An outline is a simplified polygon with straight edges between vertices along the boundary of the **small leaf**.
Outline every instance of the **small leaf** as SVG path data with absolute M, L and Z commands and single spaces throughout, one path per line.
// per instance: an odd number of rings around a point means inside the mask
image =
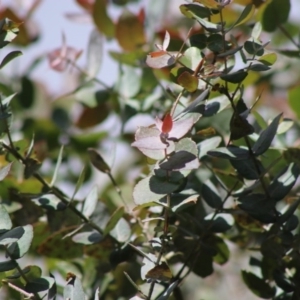
M 0 262 L 0 272 L 5 272 L 15 269 L 17 266 L 17 264 L 15 260 L 8 260 L 10 261 L 6 261 Z
M 0 69 L 1 69 L 7 64 L 15 58 L 22 55 L 23 53 L 20 51 L 13 51 L 9 53 L 5 56 L 0 65 Z
M 168 113 L 168 115 L 167 113 L 163 120 L 162 128 L 162 132 L 164 133 L 168 133 L 172 130 L 173 124 L 172 116 Z
M 109 38 L 113 38 L 115 35 L 115 26 L 111 19 L 110 18 L 107 13 L 107 4 L 105 0 L 95 0 L 95 3 L 93 7 L 93 11 L 92 14 L 94 22 L 96 25 L 99 31 Z
M 90 148 L 88 148 L 88 154 L 91 162 L 94 167 L 98 170 L 104 173 L 109 173 L 111 172 L 110 168 L 99 153 L 98 153 L 96 149 Z
M 247 76 L 248 74 L 249 73 L 243 70 L 239 70 L 239 71 L 233 73 L 227 74 L 223 74 L 219 77 L 222 77 L 220 78 L 228 82 L 238 84 L 236 83 L 241 83 Z
M 87 52 L 87 72 L 90 77 L 95 77 L 98 73 L 102 62 L 103 52 L 103 46 L 104 40 L 103 36 L 99 33 L 99 31 L 94 29 L 91 33 L 89 38 L 89 42 Z
M 234 146 L 227 146 L 229 147 L 224 147 L 218 148 L 214 150 L 210 151 L 207 152 L 207 154 L 214 157 L 218 157 L 226 159 L 235 160 L 242 160 L 247 159 L 250 157 L 248 149 Z
M 290 106 L 293 111 L 297 116 L 299 119 L 300 117 L 300 100 L 299 102 L 300 96 L 300 86 L 296 86 L 288 91 L 288 102 Z
M 246 160 L 230 160 L 230 161 L 232 165 L 240 175 L 246 179 L 251 180 L 257 180 L 264 171 L 263 165 L 262 164 L 259 160 L 255 159 L 256 160 L 254 163 L 253 159 L 250 159 Z M 258 166 L 259 170 L 256 170 Z
M 249 70 L 254 71 L 266 71 L 271 69 L 270 67 L 264 64 L 252 64 L 249 68 Z
M 94 186 L 90 191 L 87 196 L 84 202 L 83 209 L 82 211 L 83 215 L 87 217 L 88 218 L 92 215 L 96 207 L 98 200 L 98 191 L 96 186 Z
M 214 0 L 193 0 L 193 2 L 195 2 L 199 3 L 208 8 L 213 9 L 218 9 L 220 4 Z
M 273 0 L 269 2 L 268 2 L 266 7 L 264 10 L 262 17 L 262 21 L 263 28 L 265 31 L 272 32 L 276 30 L 278 26 L 287 21 L 288 19 L 291 7 L 290 0 Z
M 118 242 L 123 243 L 127 242 L 130 239 L 131 235 L 131 230 L 129 225 L 127 221 L 123 218 L 121 218 L 117 223 L 113 229 L 113 230 L 110 231 L 110 235 L 115 238 Z
M 167 53 L 169 52 L 163 51 L 157 51 L 159 52 L 154 52 L 147 55 L 146 62 L 147 65 L 152 68 L 157 69 L 166 68 L 164 67 L 172 66 L 176 61 L 176 57 L 172 54 Z
M 145 42 L 144 26 L 142 22 L 140 22 L 138 17 L 127 10 L 124 10 L 117 22 L 116 27 L 116 38 L 122 48 L 126 51 L 134 51 L 142 46 Z
M 270 146 L 274 137 L 275 137 L 280 120 L 282 116 L 282 114 L 279 114 L 265 130 L 263 130 L 258 139 L 255 143 L 252 148 L 253 153 L 258 156 L 262 154 L 269 149 Z
M 103 240 L 103 235 L 96 231 L 90 231 L 88 232 L 81 232 L 77 234 L 76 234 L 72 237 L 72 241 L 73 241 L 76 243 L 87 245 L 96 244 Z
M 0 245 L 8 245 L 17 241 L 21 238 L 25 231 L 23 227 L 16 227 L 0 235 Z
M 12 163 L 10 163 L 0 169 L 0 181 L 4 180 L 5 178 L 9 173 L 12 166 Z
M 51 188 L 55 183 L 59 172 L 59 170 L 62 160 L 63 154 L 63 150 L 64 148 L 65 147 L 61 146 L 60 151 L 58 156 L 56 165 L 55 170 L 53 175 L 52 180 L 50 184 Z
M 146 279 L 156 280 L 163 281 L 168 281 L 172 278 L 172 274 L 170 269 L 166 263 L 164 262 L 160 263 L 162 264 L 157 265 L 153 268 L 148 271 L 145 276 Z
M 60 211 L 65 209 L 66 207 L 66 206 L 56 195 L 52 194 L 45 194 L 43 195 L 32 199 L 32 200 L 35 204 L 40 206 L 46 209 L 51 210 L 56 210 Z
M 261 56 L 264 54 L 264 45 L 261 45 L 260 42 L 252 39 L 247 41 L 246 41 L 244 45 L 244 49 L 249 53 L 247 54 Z
M 216 209 L 220 209 L 222 206 L 222 200 L 220 196 L 220 194 L 216 188 L 210 180 L 206 180 L 201 189 L 201 195 L 202 197 L 209 206 Z
M 232 116 L 231 120 L 230 121 L 230 140 L 237 140 L 241 138 L 251 134 L 254 132 L 254 128 L 242 114 L 238 114 L 236 111 Z
M 203 141 L 197 144 L 199 155 L 198 154 L 199 159 L 207 155 L 207 152 L 217 148 L 221 142 L 222 140 L 222 138 L 218 136 L 216 137 L 214 137 L 206 139 Z
M 12 228 L 12 223 L 9 215 L 3 204 L 0 203 L 0 234 L 9 230 Z
M 245 23 L 250 20 L 253 15 L 255 11 L 255 6 L 252 4 L 250 4 L 246 6 L 236 22 L 235 22 L 233 26 L 235 27 L 240 26 L 240 25 Z
M 48 290 L 55 284 L 55 280 L 53 278 L 49 277 L 44 277 L 44 276 L 42 277 L 33 279 L 25 285 L 25 290 L 29 293 L 37 293 Z
M 27 225 L 23 227 L 24 232 L 21 238 L 17 241 L 11 244 L 8 248 L 9 254 L 10 252 L 10 257 L 14 259 L 18 259 L 24 256 L 28 251 L 31 245 L 31 244 L 33 237 L 33 229 L 32 225 Z
M 83 290 L 81 281 L 80 280 L 78 277 L 71 273 L 67 273 L 70 277 L 67 284 L 64 289 L 63 292 L 63 297 L 64 299 L 77 300 L 81 300 L 86 299 L 86 296 Z
M 178 78 L 177 80 L 179 84 L 189 92 L 191 93 L 197 90 L 198 86 L 198 79 L 194 76 L 189 73 L 190 72 L 183 72 Z
M 125 212 L 123 206 L 122 206 L 118 208 L 117 208 L 112 215 L 107 223 L 103 233 L 105 235 L 109 233 L 116 225 L 123 216 Z
M 211 214 L 206 216 L 203 222 L 203 224 L 206 228 L 212 232 L 218 233 L 225 232 L 231 228 L 234 224 L 234 219 L 232 215 L 230 214 L 219 213 L 214 217 L 214 213 Z M 213 216 L 214 218 L 212 221 Z
M 268 188 L 270 196 L 276 201 L 282 200 L 290 191 L 294 185 L 300 173 L 300 169 L 297 165 L 292 163 L 287 167 L 286 167 L 277 175 Z
M 242 277 L 245 283 L 248 287 L 255 295 L 264 299 L 268 299 L 273 297 L 276 293 L 276 289 L 271 287 L 262 279 L 253 274 L 253 273 L 245 271 L 242 271 Z
M 300 203 L 300 199 L 299 199 L 295 201 L 289 206 L 289 207 L 286 212 L 282 214 L 279 218 L 279 224 L 282 224 L 288 221 L 292 216 L 298 207 Z
M 272 65 L 276 62 L 277 58 L 277 54 L 275 53 L 269 53 L 259 57 L 259 61 L 265 65 L 267 66 L 271 66 Z

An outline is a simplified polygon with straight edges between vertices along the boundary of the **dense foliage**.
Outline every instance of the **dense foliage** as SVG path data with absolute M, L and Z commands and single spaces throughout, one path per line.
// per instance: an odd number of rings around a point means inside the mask
M 290 19 L 291 4 L 289 0 L 196 0 L 190 2 L 152 0 L 145 8 L 138 0 L 76 0 L 84 13 L 67 15 L 74 21 L 87 18 L 93 26 L 86 50 L 77 50 L 67 44 L 67 37 L 63 36 L 62 46 L 37 59 L 21 74 L 1 76 L 0 127 L 0 283 L 2 299 L 133 299 L 255 299 L 300 300 L 300 254 L 298 180 L 300 172 L 299 123 L 296 119 L 300 114 L 300 76 L 299 72 L 300 42 L 296 40 L 299 26 Z M 25 16 L 21 17 L 16 9 L 2 8 L 0 16 L 1 69 L 25 56 L 27 47 L 34 44 L 43 33 L 31 30 L 30 21 L 40 1 L 33 1 Z M 43 59 L 47 59 L 50 67 L 58 72 L 72 72 L 76 86 L 53 101 L 31 74 Z M 101 63 L 104 43 L 111 45 L 114 41 L 118 42 L 121 51 L 109 51 L 110 57 L 119 64 L 119 73 L 113 86 L 108 86 L 97 76 Z M 82 53 L 87 55 L 86 67 L 78 65 L 77 59 Z M 114 20 L 111 16 L 112 9 L 122 11 Z M 6 51 L 8 43 L 21 50 Z

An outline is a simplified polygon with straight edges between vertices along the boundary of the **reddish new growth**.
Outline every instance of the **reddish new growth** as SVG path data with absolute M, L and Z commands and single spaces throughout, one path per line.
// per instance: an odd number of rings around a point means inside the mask
M 164 117 L 161 129 L 162 133 L 167 134 L 172 130 L 173 124 L 172 116 L 169 113 Z

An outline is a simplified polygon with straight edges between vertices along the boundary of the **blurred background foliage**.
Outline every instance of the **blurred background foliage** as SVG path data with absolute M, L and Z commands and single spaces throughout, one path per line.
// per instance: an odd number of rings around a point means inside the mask
M 282 111 L 281 130 L 275 142 L 259 160 L 268 173 L 267 180 L 272 190 L 276 188 L 276 175 L 291 162 L 299 166 L 300 67 L 299 20 L 291 17 L 291 12 L 298 4 L 288 0 L 243 0 L 223 1 L 222 15 L 213 12 L 209 18 L 210 24 L 226 21 L 226 28 L 231 28 L 227 35 L 227 46 L 222 36 L 207 28 L 195 16 L 205 19 L 207 13 L 188 5 L 198 5 L 214 11 L 215 0 L 189 3 L 183 1 L 95 0 L 76 0 L 80 13 L 68 13 L 66 17 L 73 22 L 88 22 L 91 28 L 88 44 L 76 49 L 68 45 L 68 36 L 63 33 L 61 45 L 53 45 L 49 52 L 34 59 L 27 67 L 5 72 L 6 63 L 18 65 L 18 59 L 26 59 L 27 49 L 36 45 L 44 33 L 34 21 L 36 10 L 43 0 L 29 1 L 20 12 L 17 5 L 1 6 L 0 20 L 10 19 L 12 23 L 2 24 L 1 41 L 0 89 L 2 100 L 16 93 L 6 111 L 6 103 L 2 104 L 0 130 L 3 140 L 0 156 L 0 198 L 4 208 L 2 218 L 8 211 L 13 227 L 31 224 L 33 236 L 26 256 L 19 261 L 28 282 L 11 265 L 1 273 L 1 299 L 22 299 L 19 292 L 9 284 L 40 297 L 48 290 L 48 300 L 57 292 L 57 299 L 62 299 L 62 295 L 70 295 L 69 286 L 79 295 L 71 299 L 83 299 L 83 289 L 88 299 L 144 299 L 133 296 L 139 291 L 147 295 L 150 284 L 141 279 L 141 266 L 148 263 L 143 261 L 145 249 L 154 248 L 152 239 L 162 230 L 161 211 L 136 199 L 133 189 L 140 179 L 147 175 L 156 162 L 131 147 L 137 127 L 152 125 L 156 116 L 162 119 L 171 109 L 176 98 L 184 88 L 182 102 L 177 108 L 178 114 L 207 88 L 207 81 L 212 82 L 206 102 L 223 95 L 220 87 L 225 86 L 231 94 L 239 84 L 243 86 L 243 106 L 250 108 L 255 105 L 248 119 L 251 124 L 248 134 L 270 128 L 271 121 Z M 188 262 L 189 274 L 180 284 L 180 289 L 167 283 L 171 277 L 169 267 L 157 271 L 160 280 L 163 273 L 168 278 L 160 285 L 154 285 L 153 300 L 164 290 L 174 293 L 158 299 L 249 299 L 264 298 L 297 299 L 300 293 L 294 282 L 299 276 L 299 253 L 295 263 L 288 255 L 285 248 L 299 252 L 298 206 L 282 224 L 286 233 L 278 242 L 275 235 L 270 237 L 270 223 L 254 212 L 237 214 L 204 238 L 203 246 L 195 259 Z M 226 190 L 237 192 L 244 187 L 243 180 L 254 180 L 248 173 L 250 167 L 202 153 L 200 157 L 201 166 L 188 175 L 188 186 L 198 193 L 183 204 L 179 198 L 177 203 L 184 212 L 169 216 L 169 230 L 174 245 L 164 253 L 173 274 L 177 274 L 193 248 L 198 247 L 194 240 L 185 239 L 185 234 L 197 235 L 200 220 L 219 209 L 214 203 L 226 199 Z M 193 141 L 197 143 L 210 139 L 212 145 L 205 144 L 210 151 L 235 139 L 234 146 L 245 146 L 240 129 L 246 124 L 233 121 L 233 111 L 227 102 L 216 100 L 219 107 L 211 111 L 204 105 L 200 113 L 204 116 L 193 127 Z M 65 84 L 63 90 L 53 95 L 50 81 L 42 83 L 31 75 L 45 59 L 50 69 L 60 72 Z M 113 84 L 107 84 L 105 79 L 98 76 L 105 50 L 119 70 Z M 282 197 L 278 209 L 282 214 L 298 197 L 299 184 L 296 176 L 290 188 Z M 246 66 L 242 51 L 256 58 L 262 67 L 249 69 L 245 79 L 234 73 Z M 163 51 L 185 53 L 175 67 L 158 60 Z M 206 60 L 199 73 L 206 81 L 195 80 L 191 72 L 204 56 Z M 239 44 L 245 49 L 232 55 L 216 57 L 220 52 L 234 50 Z M 277 270 L 276 260 L 285 260 L 289 274 Z M 225 62 L 227 70 L 231 69 L 236 77 L 220 76 Z M 237 209 L 233 194 L 225 209 Z M 166 31 L 170 34 L 169 45 L 164 45 Z M 85 64 L 77 64 L 78 57 L 85 56 Z M 268 238 L 263 248 L 258 246 L 267 234 Z M 292 168 L 287 177 L 299 173 Z M 112 76 L 109 70 L 105 70 L 105 76 Z M 244 179 L 236 184 L 237 177 Z M 275 294 L 274 279 L 278 288 Z

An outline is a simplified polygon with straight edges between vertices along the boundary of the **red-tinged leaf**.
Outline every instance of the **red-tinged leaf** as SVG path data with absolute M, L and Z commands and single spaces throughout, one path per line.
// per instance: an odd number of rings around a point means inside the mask
M 162 127 L 162 132 L 164 133 L 168 133 L 172 130 L 173 124 L 172 116 L 169 114 L 168 114 L 164 117 Z
M 133 51 L 145 44 L 145 37 L 143 24 L 139 20 L 137 16 L 126 10 L 120 17 L 116 25 L 116 37 L 120 45 L 124 50 L 129 51 Z
M 152 57 L 150 58 L 154 58 L 162 56 L 166 54 L 167 54 L 167 52 L 163 50 L 158 50 L 160 51 L 151 52 L 148 54 Z
M 148 66 L 155 69 L 159 69 L 173 65 L 176 61 L 175 56 L 171 55 L 168 53 L 164 51 L 165 53 L 166 54 L 161 54 L 157 56 L 157 54 L 154 54 L 154 58 L 153 55 L 152 57 L 153 53 L 152 51 L 151 55 L 147 55 L 147 57 L 146 62 Z M 156 53 L 158 53 L 157 52 L 153 52 Z M 159 52 L 161 51 L 157 51 Z
M 138 19 L 141 24 L 144 24 L 145 20 L 145 12 L 144 8 L 141 8 L 137 16 Z
M 95 0 L 95 4 L 94 4 L 92 13 L 94 22 L 98 29 L 102 33 L 109 38 L 113 38 L 115 35 L 115 26 L 111 19 L 110 18 L 107 13 L 106 4 L 107 0 Z

